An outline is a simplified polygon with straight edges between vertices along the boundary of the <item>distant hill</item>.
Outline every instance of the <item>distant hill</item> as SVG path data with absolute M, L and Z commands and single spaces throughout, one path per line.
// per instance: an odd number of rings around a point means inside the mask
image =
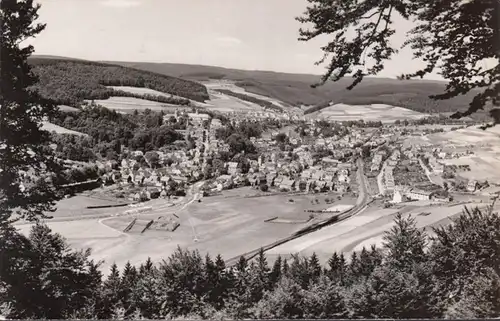
M 348 78 L 335 82 L 329 82 L 322 86 L 311 89 L 311 85 L 317 83 L 320 79 L 320 75 L 282 73 L 266 71 L 251 71 L 209 66 L 165 63 L 112 62 L 124 66 L 164 74 L 186 79 L 201 81 L 212 79 L 230 80 L 235 81 L 238 86 L 243 87 L 246 91 L 274 98 L 295 106 L 305 105 L 312 107 L 305 112 L 308 113 L 318 111 L 332 103 L 342 103 L 355 105 L 378 104 L 386 104 L 398 106 L 425 113 L 434 113 L 453 112 L 459 110 L 466 110 L 475 93 L 448 100 L 436 101 L 429 98 L 430 95 L 443 93 L 447 82 L 426 80 L 400 80 L 384 78 L 367 78 L 354 89 L 350 91 L 345 88 L 353 81 Z
M 352 82 L 348 77 L 337 82 L 330 82 L 316 88 L 310 86 L 320 80 L 320 75 L 280 73 L 279 72 L 242 70 L 211 66 L 165 63 L 125 62 L 94 62 L 78 61 L 66 62 L 71 58 L 56 57 L 57 59 L 45 59 L 45 61 L 57 61 L 56 68 L 52 68 L 48 75 L 61 77 L 65 74 L 58 69 L 66 63 L 77 65 L 73 68 L 72 85 L 63 86 L 64 80 L 48 80 L 42 77 L 42 87 L 49 85 L 50 89 L 44 88 L 51 94 L 57 92 L 60 96 L 69 95 L 72 99 L 82 93 L 72 93 L 73 87 L 89 87 L 96 93 L 101 94 L 104 90 L 106 95 L 110 95 L 109 89 L 105 90 L 94 82 L 84 86 L 78 83 L 82 81 L 87 84 L 89 78 L 96 78 L 102 82 L 109 83 L 110 79 L 107 75 L 113 74 L 112 70 L 118 65 L 127 68 L 118 70 L 118 74 L 122 73 L 128 75 L 125 82 L 131 86 L 142 87 L 136 83 L 140 76 L 149 75 L 155 79 L 159 79 L 160 75 L 169 76 L 159 81 L 152 81 L 148 83 L 148 87 L 154 85 L 157 90 L 200 101 L 208 99 L 208 95 L 205 87 L 192 81 L 201 82 L 211 80 L 230 80 L 236 82 L 237 86 L 242 87 L 248 92 L 273 98 L 294 106 L 306 106 L 305 114 L 318 111 L 332 104 L 343 103 L 353 105 L 385 104 L 407 108 L 411 110 L 426 113 L 448 113 L 467 109 L 469 103 L 472 99 L 474 93 L 448 100 L 435 101 L 429 98 L 430 95 L 443 93 L 447 82 L 424 80 L 407 80 L 403 81 L 385 78 L 367 78 L 354 89 L 350 91 L 345 88 Z M 96 67 L 81 71 L 76 67 L 89 65 Z M 140 69 L 148 74 L 139 74 Z
M 122 96 L 144 98 L 170 104 L 185 105 L 189 104 L 189 99 L 202 102 L 209 98 L 206 87 L 197 82 L 147 71 L 134 69 L 116 65 L 59 57 L 40 57 L 34 56 L 28 60 L 33 67 L 34 73 L 39 76 L 39 82 L 35 87 L 41 95 L 54 101 L 58 104 L 73 106 L 77 106 L 86 99 L 106 99 L 112 96 Z M 149 88 L 172 96 L 148 96 L 116 90 L 105 86 L 129 86 Z

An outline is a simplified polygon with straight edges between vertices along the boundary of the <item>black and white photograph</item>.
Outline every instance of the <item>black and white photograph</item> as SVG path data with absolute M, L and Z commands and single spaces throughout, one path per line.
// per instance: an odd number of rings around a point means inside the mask
M 500 0 L 0 0 L 0 320 L 28 319 L 117 320 L 147 320 L 434 319 L 500 319 L 500 147 Z

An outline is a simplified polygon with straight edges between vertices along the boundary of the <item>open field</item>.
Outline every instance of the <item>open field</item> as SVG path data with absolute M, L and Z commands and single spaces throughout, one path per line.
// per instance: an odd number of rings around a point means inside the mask
M 488 180 L 488 181 L 500 184 L 500 129 L 498 126 L 484 130 L 472 126 L 467 128 L 445 133 L 432 134 L 427 136 L 426 139 L 429 143 L 440 145 L 444 147 L 464 147 L 469 146 L 470 149 L 474 151 L 475 155 L 443 160 L 443 164 L 456 165 L 469 165 L 471 170 L 466 172 L 458 172 L 457 174 L 467 179 Z
M 372 121 L 393 122 L 397 120 L 412 119 L 417 119 L 429 116 L 428 115 L 403 108 L 389 105 L 376 104 L 370 105 L 357 105 L 337 104 L 313 113 L 307 114 L 306 117 L 310 119 L 314 119 L 321 118 L 333 121 L 343 121 L 358 120 L 362 119 L 366 121 Z
M 235 97 L 234 97 L 220 93 L 209 91 L 210 99 L 206 108 L 213 111 L 226 112 L 230 112 L 234 111 L 239 112 L 243 111 L 247 112 L 264 111 L 262 107 L 256 104 L 249 102 L 244 101 Z
M 83 136 L 87 136 L 87 134 L 82 133 L 65 128 L 46 121 L 43 121 L 42 125 L 42 129 L 51 132 L 55 132 L 58 134 L 67 134 Z
M 130 93 L 138 95 L 151 95 L 165 97 L 169 98 L 169 97 L 185 99 L 185 98 L 180 96 L 169 94 L 164 93 L 159 91 L 148 88 L 141 87 L 123 86 L 107 86 L 105 87 L 110 88 L 114 90 L 119 90 Z M 208 105 L 207 104 L 199 102 L 189 99 L 189 100 L 192 104 L 199 107 L 205 107 Z M 171 106 L 184 107 L 182 106 L 166 104 L 164 105 Z
M 291 220 L 307 219 L 311 213 L 306 213 L 303 209 L 325 209 L 332 206 L 325 203 L 324 199 L 333 197 L 317 194 L 296 196 L 283 195 L 249 198 L 218 196 L 203 198 L 201 203 L 194 201 L 184 209 L 170 208 L 165 200 L 157 200 L 143 204 L 152 207 L 151 211 L 142 214 L 123 217 L 114 217 L 73 221 L 47 221 L 48 225 L 55 231 L 66 237 L 71 246 L 78 249 L 93 247 L 93 258 L 106 261 L 102 268 L 106 270 L 114 261 L 121 267 L 129 260 L 135 265 L 150 257 L 156 261 L 166 258 L 179 246 L 190 249 L 197 249 L 202 253 L 219 253 L 227 259 L 275 241 L 303 228 L 307 224 L 266 223 L 264 220 L 274 217 L 287 218 Z M 169 213 L 175 213 L 179 216 L 180 226 L 173 232 L 149 230 L 144 233 L 127 234 L 122 232 L 135 216 L 140 220 L 150 220 Z M 96 210 L 85 210 L 81 208 L 93 201 L 83 197 L 62 200 L 59 204 L 58 215 L 64 216 L 71 212 L 76 216 L 100 211 L 112 214 L 122 213 L 132 207 Z M 29 225 L 18 225 L 22 232 L 29 232 Z M 333 204 L 345 203 L 350 201 L 338 201 Z M 311 204 L 317 198 L 320 204 Z M 240 194 L 248 194 L 243 189 Z
M 378 246 L 382 245 L 384 232 L 390 229 L 394 224 L 393 220 L 397 212 L 403 211 L 403 215 L 411 215 L 416 218 L 418 228 L 424 228 L 428 226 L 436 226 L 437 222 L 445 223 L 445 219 L 462 212 L 464 205 L 455 206 L 412 207 L 407 209 L 389 209 L 369 208 L 357 215 L 351 218 L 320 230 L 277 247 L 267 252 L 271 260 L 278 255 L 287 256 L 294 253 L 299 253 L 305 255 L 311 255 L 314 251 L 318 256 L 321 263 L 325 263 L 331 256 L 334 251 L 341 252 L 348 256 L 354 251 L 360 250 L 364 247 L 368 247 L 373 244 Z M 419 216 L 418 214 L 424 211 L 432 213 L 427 216 Z
M 56 211 L 49 214 L 55 217 L 53 218 L 64 217 L 81 216 L 99 214 L 111 212 L 117 212 L 124 211 L 127 207 L 118 208 L 94 209 L 87 209 L 86 206 L 98 206 L 113 205 L 129 203 L 124 200 L 120 202 L 121 201 L 115 200 L 106 200 L 98 198 L 85 196 L 86 195 L 76 195 L 76 196 L 69 198 L 64 199 L 58 202 Z
M 171 111 L 180 108 L 188 108 L 190 107 L 163 103 L 136 98 L 130 97 L 119 97 L 113 96 L 108 99 L 102 100 L 94 100 L 95 103 L 103 106 L 109 109 L 116 110 L 121 112 L 130 113 L 136 110 L 140 111 L 146 109 L 150 109 L 156 111 Z
M 213 90 L 222 89 L 229 90 L 236 93 L 244 94 L 248 96 L 254 97 L 265 101 L 270 102 L 279 107 L 285 108 L 290 106 L 277 99 L 247 91 L 244 87 L 237 86 L 234 82 L 222 81 L 212 80 L 207 82 L 202 82 L 209 90 Z
M 77 108 L 65 105 L 59 105 L 58 107 L 60 111 L 65 112 L 80 112 L 81 110 Z

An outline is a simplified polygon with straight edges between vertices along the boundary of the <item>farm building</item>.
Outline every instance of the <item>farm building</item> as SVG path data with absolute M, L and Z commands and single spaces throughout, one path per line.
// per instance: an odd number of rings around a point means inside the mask
M 416 189 L 412 189 L 405 195 L 411 200 L 430 200 L 433 193 L 429 191 L 427 191 Z

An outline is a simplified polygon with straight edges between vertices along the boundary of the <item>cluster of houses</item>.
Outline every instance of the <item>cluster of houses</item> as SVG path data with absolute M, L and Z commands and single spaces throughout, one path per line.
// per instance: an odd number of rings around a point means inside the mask
M 277 152 L 272 152 L 260 155 L 257 161 L 250 161 L 250 167 L 247 174 L 242 173 L 238 163 L 234 162 L 229 162 L 225 164 L 227 169 L 227 174 L 219 176 L 210 182 L 206 184 L 205 190 L 212 192 L 218 192 L 222 190 L 244 185 L 249 185 L 259 189 L 262 185 L 285 192 L 301 191 L 310 192 L 332 191 L 345 192 L 349 190 L 351 180 L 350 176 L 352 168 L 351 163 L 344 163 L 331 159 L 325 159 L 315 164 L 312 159 L 309 152 L 304 152 L 298 160 L 292 160 L 288 157 L 280 158 Z

